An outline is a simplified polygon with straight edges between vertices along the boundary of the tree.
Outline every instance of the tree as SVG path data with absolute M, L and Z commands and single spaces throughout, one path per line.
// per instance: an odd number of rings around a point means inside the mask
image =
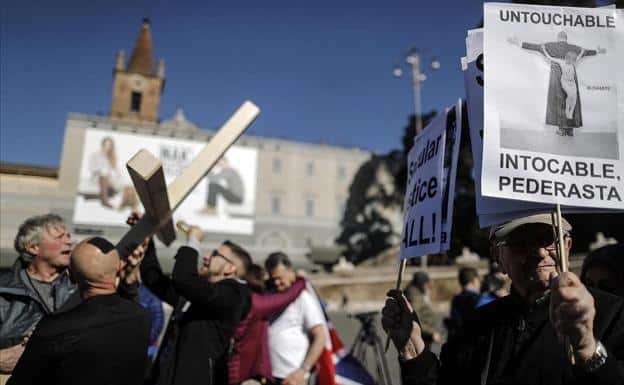
M 407 174 L 406 164 L 407 154 L 412 145 L 415 132 L 415 116 L 411 115 L 408 119 L 408 124 L 404 127 L 402 136 L 403 148 L 393 150 L 385 154 L 372 156 L 370 160 L 364 163 L 357 172 L 350 187 L 345 212 L 341 222 L 342 232 L 335 241 L 346 247 L 345 256 L 352 262 L 357 263 L 375 256 L 387 249 L 399 243 L 402 229 L 402 210 Z M 426 126 L 436 113 L 432 111 L 423 116 L 423 126 Z

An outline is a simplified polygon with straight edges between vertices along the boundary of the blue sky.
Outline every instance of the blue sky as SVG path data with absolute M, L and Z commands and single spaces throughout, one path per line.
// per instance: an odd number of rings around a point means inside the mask
M 134 1 L 56 1 L 4 0 L 1 5 L 0 84 L 0 161 L 54 166 L 59 164 L 67 112 L 109 113 L 114 59 L 119 48 L 131 53 L 143 16 L 151 18 L 155 58 L 165 57 L 167 81 L 161 103 L 160 118 L 170 118 L 178 105 L 182 105 L 188 118 L 204 128 L 217 128 L 244 99 L 251 99 L 262 108 L 262 114 L 247 133 L 257 135 L 364 148 L 380 152 L 399 147 L 402 130 L 413 107 L 410 77 L 392 78 L 392 67 L 411 46 L 427 49 L 428 57 L 437 56 L 442 64 L 441 70 L 431 72 L 423 88 L 423 110 L 440 109 L 464 95 L 459 59 L 464 52 L 465 31 L 480 22 L 483 2 L 471 0 L 406 1 L 334 0 L 297 1 Z

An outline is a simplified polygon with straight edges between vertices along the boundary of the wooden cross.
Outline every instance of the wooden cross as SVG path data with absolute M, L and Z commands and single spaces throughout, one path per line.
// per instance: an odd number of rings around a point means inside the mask
M 242 134 L 251 124 L 259 114 L 259 108 L 250 101 L 245 101 L 178 177 L 167 186 L 165 182 L 161 161 L 145 149 L 138 151 L 126 164 L 135 188 L 145 210 L 145 214 L 121 239 L 116 246 L 120 256 L 125 257 L 144 239 L 155 234 L 167 246 L 175 240 L 175 230 L 172 219 L 172 215 L 175 210 L 212 168 L 226 151 Z

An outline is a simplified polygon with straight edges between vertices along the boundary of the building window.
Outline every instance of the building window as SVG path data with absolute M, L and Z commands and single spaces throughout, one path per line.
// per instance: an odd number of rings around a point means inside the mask
M 343 165 L 339 165 L 337 171 L 337 175 L 338 179 L 342 181 L 346 179 L 346 167 Z
M 142 95 L 140 92 L 133 91 L 131 95 L 131 111 L 134 112 L 138 112 L 140 111 Z
M 271 213 L 275 215 L 280 214 L 281 210 L 281 200 L 279 196 L 273 196 L 271 200 Z
M 308 217 L 312 217 L 314 216 L 315 206 L 314 202 L 315 203 L 313 199 L 306 199 L 306 203 L 305 207 L 306 211 L 306 216 Z
M 277 174 L 281 173 L 282 168 L 282 164 L 281 159 L 277 158 L 275 158 L 273 159 L 272 168 L 274 173 Z
M 310 177 L 313 176 L 315 171 L 314 164 L 312 161 L 310 161 L 306 163 L 306 175 Z

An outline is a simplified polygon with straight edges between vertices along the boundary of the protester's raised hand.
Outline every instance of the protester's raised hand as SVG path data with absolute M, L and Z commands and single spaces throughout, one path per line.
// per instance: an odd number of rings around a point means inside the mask
M 397 290 L 390 290 L 387 294 L 388 298 L 382 311 L 382 326 L 393 342 L 398 351 L 407 359 L 417 357 L 425 348 L 424 340 L 422 339 L 421 328 L 415 320 L 413 310 L 401 291 Z
M 596 312 L 593 297 L 575 274 L 571 272 L 564 272 L 557 275 L 553 273 L 550 278 L 550 291 L 551 295 L 550 308 L 550 319 L 561 342 L 566 339 L 571 345 L 577 358 L 584 361 L 592 357 L 596 348 L 596 343 L 593 332 L 593 323 Z
M 142 215 L 140 215 L 137 211 L 133 211 L 129 216 L 126 221 L 126 224 L 133 226 L 140 220 Z
M 187 239 L 189 240 L 193 240 L 201 243 L 203 240 L 205 235 L 204 234 L 200 227 L 196 225 L 190 225 L 189 227 L 188 225 Z
M 140 264 L 144 257 L 147 250 L 150 238 L 147 236 L 141 244 L 134 249 L 132 253 L 128 256 L 122 269 L 120 272 L 120 277 L 125 283 L 129 285 L 133 284 L 138 281 L 140 268 Z

